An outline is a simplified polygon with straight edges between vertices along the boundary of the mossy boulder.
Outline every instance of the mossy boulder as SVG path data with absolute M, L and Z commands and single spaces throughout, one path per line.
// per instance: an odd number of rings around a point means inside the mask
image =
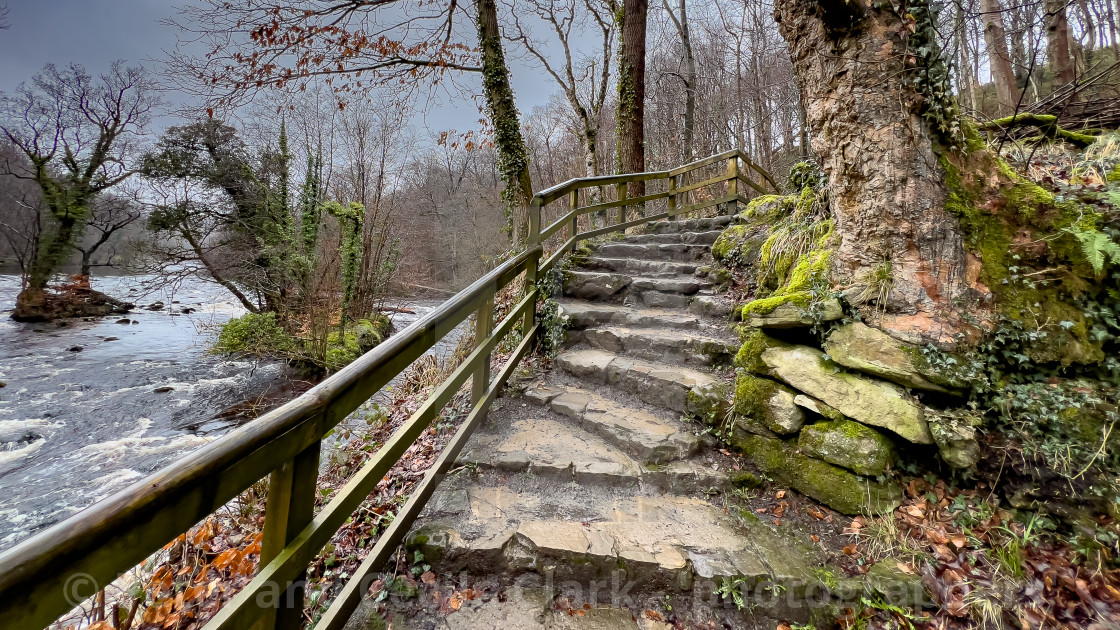
M 859 322 L 853 322 L 836 327 L 825 342 L 824 350 L 833 361 L 845 367 L 879 377 L 907 387 L 945 393 L 949 390 L 927 378 L 927 372 L 937 378 L 924 360 L 920 360 L 921 352 L 916 346 L 895 339 L 883 332 Z
M 818 287 L 828 285 L 832 253 L 829 249 L 813 250 L 800 257 L 790 272 L 786 282 L 772 293 L 769 297 L 754 300 L 743 307 L 742 316 L 745 322 L 753 315 L 758 316 L 767 315 L 775 311 L 778 307 L 789 304 L 807 311 L 815 311 L 814 303 L 817 299 L 814 290 Z
M 735 357 L 733 362 L 735 367 L 742 368 L 754 374 L 769 375 L 771 370 L 761 359 L 763 352 L 769 348 L 781 348 L 793 346 L 766 334 L 760 329 L 745 329 L 743 337 L 743 344 Z
M 812 398 L 803 394 L 798 394 L 794 399 L 795 404 L 804 408 L 819 416 L 823 417 L 829 420 L 848 420 L 844 415 L 834 408 L 818 400 Z
M 833 509 L 848 515 L 867 513 L 875 514 L 889 512 L 900 505 L 902 498 L 902 488 L 893 482 L 881 483 L 858 475 L 848 470 L 808 456 L 799 452 L 795 441 L 778 439 L 748 434 L 740 434 L 733 438 L 733 445 L 752 461 L 760 469 L 775 480 L 827 505 Z
M 752 263 L 757 260 L 762 246 L 766 238 L 765 231 L 753 225 L 736 224 L 728 227 L 723 231 L 712 246 L 712 254 L 714 259 L 729 266 L 744 266 Z
M 881 433 L 863 424 L 846 420 L 838 420 L 813 424 L 804 427 L 798 438 L 798 444 L 803 453 L 845 468 L 862 475 L 877 476 L 884 474 L 896 459 L 895 449 L 891 440 Z
M 783 435 L 795 433 L 800 430 L 805 420 L 805 414 L 794 402 L 796 393 L 787 387 L 772 380 L 741 372 L 736 378 L 735 403 L 735 411 L 741 418 L 745 419 L 744 428 L 749 431 L 755 426 L 759 425 L 774 433 Z
M 783 347 L 769 347 L 762 351 L 759 360 L 767 369 L 768 374 L 798 390 L 818 399 L 849 417 L 862 423 L 887 429 L 912 442 L 920 444 L 933 444 L 933 438 L 926 423 L 921 405 L 903 388 L 896 384 L 844 371 L 827 359 L 821 351 L 805 346 L 787 346 Z
M 924 585 L 920 576 L 915 573 L 907 573 L 900 568 L 898 561 L 892 558 L 885 558 L 870 567 L 864 577 L 869 588 L 880 595 L 885 603 L 894 606 L 920 608 L 928 608 L 936 606 Z
M 838 300 L 833 297 L 819 301 L 817 309 L 804 308 L 792 301 L 780 304 L 768 313 L 762 313 L 760 308 L 744 308 L 745 324 L 750 327 L 780 329 L 807 327 L 825 322 L 835 321 L 843 318 L 843 310 Z

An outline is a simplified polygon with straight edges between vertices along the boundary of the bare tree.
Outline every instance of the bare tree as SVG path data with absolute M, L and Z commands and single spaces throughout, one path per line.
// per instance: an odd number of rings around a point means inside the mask
M 131 163 L 138 135 L 142 133 L 158 100 L 142 67 L 128 67 L 119 61 L 113 63 L 110 70 L 95 79 L 78 63 L 61 68 L 50 63 L 33 78 L 31 85 L 21 84 L 14 94 L 0 94 L 0 130 L 31 165 L 30 173 L 11 168 L 10 162 L 0 168 L 18 178 L 30 179 L 38 185 L 50 218 L 37 245 L 37 251 L 28 271 L 27 287 L 19 294 L 13 318 L 40 317 L 49 306 L 45 287 L 53 274 L 69 255 L 76 240 L 80 239 L 94 199 L 101 193 L 125 181 L 133 172 Z
M 613 49 L 616 37 L 614 14 L 617 9 L 617 0 L 531 0 L 527 2 L 508 3 L 511 26 L 505 30 L 507 37 L 525 49 L 530 55 L 553 79 L 559 87 L 570 108 L 574 121 L 573 130 L 580 138 L 585 155 L 586 176 L 599 175 L 599 136 L 602 117 L 608 94 Z M 554 36 L 560 47 L 560 60 L 550 58 L 540 38 L 536 37 L 522 12 L 534 15 Z M 572 48 L 586 28 L 594 33 L 596 49 L 594 54 L 582 55 Z
M 94 258 L 98 251 L 107 245 L 111 245 L 114 237 L 137 222 L 142 217 L 142 207 L 135 190 L 132 195 L 106 194 L 93 202 L 89 218 L 86 223 L 86 238 L 77 242 L 73 247 L 81 254 L 79 275 L 89 276 L 94 266 L 112 267 L 114 255 L 108 256 L 103 263 L 96 263 Z
M 679 35 L 682 53 L 682 61 L 679 76 L 684 86 L 685 96 L 684 127 L 682 140 L 685 162 L 691 162 L 694 156 L 693 148 L 695 120 L 696 98 L 696 65 L 692 47 L 686 0 L 679 0 L 678 16 L 674 14 L 668 0 L 663 0 L 664 7 Z
M 10 8 L 6 5 L 0 5 L 0 30 L 6 30 L 11 27 L 10 18 Z
M 1008 45 L 1001 6 L 999 0 L 981 0 L 981 10 L 992 78 L 995 85 L 1001 113 L 1009 113 L 1015 109 L 1019 94 L 1016 83 L 1015 75 L 1008 52 Z

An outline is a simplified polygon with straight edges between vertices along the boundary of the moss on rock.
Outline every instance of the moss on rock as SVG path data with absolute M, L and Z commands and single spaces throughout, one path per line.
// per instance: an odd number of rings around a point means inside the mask
M 794 402 L 795 392 L 787 387 L 769 379 L 763 378 L 746 373 L 741 373 L 737 376 L 734 400 L 735 412 L 774 433 L 781 434 L 796 433 L 804 423 L 804 413 Z M 745 429 L 750 430 L 749 424 Z
M 733 445 L 745 455 L 766 474 L 808 496 L 815 499 L 844 514 L 881 513 L 892 511 L 902 502 L 902 488 L 893 482 L 881 483 L 862 477 L 842 468 L 810 457 L 799 452 L 795 442 L 742 433 L 733 438 Z
M 814 299 L 813 289 L 816 285 L 827 286 L 829 280 L 832 251 L 827 249 L 818 249 L 810 252 L 801 257 L 790 273 L 787 282 L 768 297 L 752 301 L 743 307 L 742 316 L 745 321 L 752 315 L 767 315 L 783 304 L 791 303 L 808 310 Z
M 761 358 L 764 351 L 772 347 L 787 347 L 791 345 L 772 337 L 757 329 L 745 329 L 749 331 L 743 336 L 743 344 L 733 360 L 734 367 L 742 368 L 752 373 L 765 375 L 769 374 L 769 368 Z

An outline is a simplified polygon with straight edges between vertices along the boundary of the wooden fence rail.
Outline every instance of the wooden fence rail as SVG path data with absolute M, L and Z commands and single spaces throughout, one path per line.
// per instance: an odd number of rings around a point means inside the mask
M 205 630 L 296 629 L 303 625 L 303 575 L 314 558 L 465 383 L 471 379 L 472 411 L 315 628 L 337 630 L 345 624 L 383 564 L 387 561 L 521 359 L 531 350 L 536 333 L 537 280 L 580 240 L 724 204 L 731 213 L 745 198 L 738 193 L 738 182 L 745 182 L 758 191 L 775 187 L 770 177 L 736 149 L 669 171 L 574 179 L 536 194 L 531 204 L 528 247 L 429 313 L 303 395 L 216 440 L 116 494 L 0 553 L 0 630 L 43 629 L 264 478 L 270 478 L 259 573 L 205 625 Z M 317 514 L 314 510 L 321 443 L 329 431 L 471 315 L 475 315 L 475 348 L 420 407 Z M 523 298 L 500 323 L 493 323 L 494 295 L 524 273 Z M 523 335 L 509 359 L 492 379 L 490 373 L 491 353 L 515 330 Z M 618 200 L 579 207 L 578 190 L 603 186 L 618 186 Z M 727 173 L 695 184 L 678 185 L 679 177 L 722 161 L 728 161 Z M 626 199 L 625 188 L 630 182 L 667 180 L 669 191 Z M 618 208 L 612 225 L 579 231 L 579 216 Z M 697 203 L 678 208 L 678 195 L 721 183 L 726 190 Z M 628 219 L 627 207 L 668 198 L 668 212 Z M 541 230 L 541 208 L 565 197 L 569 212 Z M 542 242 L 564 228 L 569 237 L 542 262 Z M 763 177 L 757 185 L 739 171 L 740 160 Z

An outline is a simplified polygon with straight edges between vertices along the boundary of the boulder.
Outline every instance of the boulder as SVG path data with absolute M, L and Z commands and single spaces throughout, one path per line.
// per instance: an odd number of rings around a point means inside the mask
M 751 311 L 743 310 L 748 315 L 745 322 L 748 327 L 781 329 L 803 327 L 807 327 L 824 322 L 839 320 L 843 317 L 843 311 L 838 299 L 830 298 L 819 302 L 819 307 L 811 311 L 803 308 L 798 304 L 791 301 L 780 304 L 768 313 L 761 313 L 756 310 Z
M 943 459 L 950 466 L 957 469 L 970 469 L 976 465 L 980 457 L 980 449 L 976 426 L 980 424 L 980 420 L 964 412 L 958 413 L 936 412 L 927 408 L 926 415 L 931 433 Z
M 744 424 L 743 428 L 749 431 L 752 424 L 759 424 L 774 433 L 782 435 L 793 434 L 800 430 L 805 420 L 805 414 L 794 402 L 796 393 L 785 386 L 772 380 L 742 372 L 736 379 L 735 402 L 735 410 L 740 416 L 753 422 Z
M 850 471 L 800 453 L 794 441 L 771 438 L 743 433 L 733 438 L 734 446 L 746 455 L 763 472 L 774 479 L 844 514 L 885 513 L 892 511 L 902 503 L 902 488 L 895 482 L 881 483 L 858 475 Z
M 829 336 L 823 348 L 833 361 L 843 366 L 866 373 L 912 388 L 948 393 L 949 389 L 930 380 L 925 374 L 931 374 L 917 347 L 897 340 L 883 332 L 859 322 L 853 322 L 837 327 Z
M 893 445 L 889 438 L 872 428 L 857 422 L 846 420 L 837 420 L 807 425 L 801 432 L 798 438 L 798 444 L 801 450 L 805 454 L 848 469 L 861 475 L 876 476 L 884 474 L 896 458 Z
M 864 577 L 869 588 L 879 594 L 887 604 L 902 607 L 925 608 L 932 608 L 936 607 L 920 576 L 913 572 L 909 573 L 902 570 L 900 561 L 889 557 L 879 561 L 868 569 Z
M 896 384 L 842 371 L 820 351 L 806 346 L 771 346 L 764 349 L 759 358 L 768 373 L 794 388 L 824 402 L 846 416 L 864 424 L 885 428 L 914 443 L 933 444 L 933 439 L 925 419 L 922 406 L 903 388 Z

